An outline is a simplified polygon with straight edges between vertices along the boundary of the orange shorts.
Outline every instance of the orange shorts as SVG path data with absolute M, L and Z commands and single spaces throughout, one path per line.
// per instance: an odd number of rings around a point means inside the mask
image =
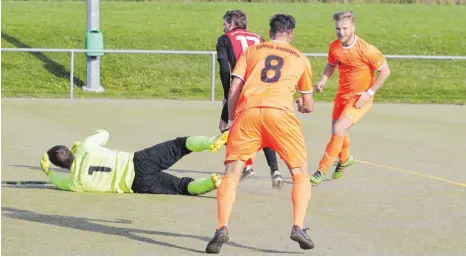
M 251 164 L 257 152 L 263 148 L 268 147 L 276 151 L 291 169 L 292 168 L 307 166 L 306 148 L 303 137 L 300 123 L 292 111 L 274 108 L 264 108 L 251 108 L 237 114 L 230 130 L 226 150 L 225 163 L 237 160 L 249 161 Z
M 355 104 L 359 98 L 359 97 L 348 99 L 341 98 L 337 96 L 334 101 L 334 106 L 332 116 L 332 120 L 336 121 L 340 118 L 345 118 L 349 120 L 354 124 L 360 120 L 370 109 L 373 103 L 373 98 L 364 108 L 358 109 L 355 108 Z

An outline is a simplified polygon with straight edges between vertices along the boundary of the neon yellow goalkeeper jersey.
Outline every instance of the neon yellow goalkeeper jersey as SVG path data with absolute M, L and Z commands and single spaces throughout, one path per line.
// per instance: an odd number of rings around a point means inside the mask
M 56 185 L 59 189 L 78 192 L 103 192 L 126 193 L 132 193 L 131 187 L 135 176 L 133 161 L 134 153 L 130 152 L 115 151 L 104 147 L 109 138 L 109 133 L 105 130 L 98 130 L 96 134 L 86 138 L 83 142 L 79 141 L 74 144 L 72 149 L 75 159 L 73 163 L 68 177 L 64 177 L 56 172 L 52 171 L 48 174 L 52 183 Z

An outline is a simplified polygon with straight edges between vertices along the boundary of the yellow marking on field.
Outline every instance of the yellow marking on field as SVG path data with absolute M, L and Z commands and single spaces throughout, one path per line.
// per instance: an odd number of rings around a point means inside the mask
M 429 175 L 420 172 L 402 169 L 386 165 L 384 165 L 373 163 L 368 161 L 360 160 L 356 160 L 356 162 L 360 163 L 374 166 L 400 172 L 418 176 L 434 180 L 436 180 L 455 185 L 463 187 L 466 187 L 466 183 L 463 183 L 449 180 L 442 178 Z

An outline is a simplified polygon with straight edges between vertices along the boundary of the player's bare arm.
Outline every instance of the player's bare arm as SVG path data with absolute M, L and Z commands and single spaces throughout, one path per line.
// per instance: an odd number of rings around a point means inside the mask
M 375 92 L 374 93 L 378 91 L 383 85 L 387 78 L 390 76 L 391 72 L 388 63 L 384 63 L 386 64 L 380 69 L 378 74 L 376 78 L 375 79 L 374 83 L 370 89 L 367 91 L 371 90 Z
M 360 93 L 360 97 L 359 98 L 355 105 L 355 107 L 359 109 L 364 107 L 381 87 L 383 86 L 383 84 L 390 75 L 391 73 L 388 63 L 385 63 L 381 69 L 379 71 L 376 77 L 373 85 L 367 91 Z
M 235 76 L 233 79 L 230 89 L 228 98 L 229 118 L 229 122 L 231 126 L 231 122 L 234 120 L 236 109 L 237 103 L 243 87 L 244 85 L 244 81 L 240 78 Z
M 312 96 L 312 93 L 308 93 L 306 94 L 302 94 L 301 97 L 296 100 L 296 103 L 298 107 L 298 111 L 302 113 L 309 113 L 313 111 L 314 107 L 314 100 Z
M 322 75 L 320 79 L 315 85 L 315 91 L 320 93 L 323 92 L 324 88 L 325 85 L 328 80 L 333 74 L 335 70 L 336 66 L 329 63 L 325 66 L 325 67 L 322 73 Z

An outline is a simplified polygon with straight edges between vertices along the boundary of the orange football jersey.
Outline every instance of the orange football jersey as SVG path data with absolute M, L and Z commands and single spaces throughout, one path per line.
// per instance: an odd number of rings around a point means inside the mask
M 340 74 L 339 85 L 337 92 L 337 96 L 347 99 L 354 97 L 357 93 L 365 91 L 373 85 L 374 70 L 380 70 L 386 63 L 385 56 L 375 47 L 356 36 L 355 42 L 350 46 L 346 47 L 342 46 L 339 40 L 335 40 L 330 46 L 328 56 L 328 63 L 331 65 L 337 66 Z
M 270 107 L 282 109 L 294 110 L 292 106 L 293 102 L 293 98 L 296 91 L 296 85 L 301 93 L 312 93 L 312 74 L 311 65 L 307 57 L 294 47 L 284 42 L 271 40 L 272 41 L 250 46 L 238 61 L 232 75 L 242 79 L 245 83 L 237 105 L 236 114 L 248 108 L 261 107 Z

